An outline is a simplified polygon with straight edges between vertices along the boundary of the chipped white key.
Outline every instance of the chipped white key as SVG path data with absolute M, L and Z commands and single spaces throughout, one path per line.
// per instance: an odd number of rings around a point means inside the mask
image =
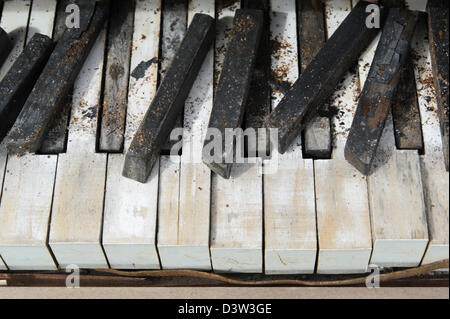
M 155 165 L 147 182 L 142 184 L 122 176 L 122 170 L 124 159 L 124 154 L 110 154 L 108 158 L 108 171 L 106 185 L 103 237 L 103 245 L 111 268 L 140 269 L 160 269 L 158 254 L 156 248 L 156 233 L 158 193 L 158 176 L 159 166 Z M 156 0 L 146 0 L 136 2 L 134 34 L 133 38 L 131 62 L 131 71 L 141 63 L 154 59 L 158 59 L 161 10 L 161 2 Z M 145 76 L 138 79 L 130 76 L 125 139 L 125 154 L 156 92 L 158 64 L 151 64 L 145 71 Z

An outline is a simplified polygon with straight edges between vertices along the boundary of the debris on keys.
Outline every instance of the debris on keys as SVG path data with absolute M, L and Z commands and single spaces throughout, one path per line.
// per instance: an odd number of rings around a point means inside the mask
M 37 82 L 26 102 L 7 138 L 7 147 L 10 153 L 22 154 L 28 152 L 34 152 L 38 150 L 52 123 L 65 104 L 65 99 L 73 85 L 81 68 L 105 23 L 108 15 L 108 1 L 98 2 L 94 0 L 79 1 L 81 15 L 79 28 L 68 28 L 57 44 Z
M 210 167 L 212 171 L 225 178 L 229 178 L 232 163 L 234 159 L 235 152 L 233 139 L 225 139 L 226 131 L 241 127 L 245 111 L 246 104 L 253 73 L 257 52 L 262 31 L 264 18 L 263 11 L 259 10 L 243 9 L 238 9 L 235 14 L 233 27 L 231 35 L 231 40 L 228 45 L 221 74 L 215 94 L 213 107 L 209 123 L 209 129 L 215 129 L 221 136 L 213 134 L 212 138 L 206 138 L 203 150 L 203 162 Z M 210 143 L 214 143 L 217 138 L 222 138 L 220 150 L 221 154 L 215 154 L 216 149 L 211 147 Z
M 128 101 L 128 88 L 130 60 L 133 33 L 134 11 L 134 1 L 129 1 L 113 0 L 111 6 L 111 15 L 110 20 L 115 22 L 110 24 L 108 33 L 107 62 L 105 74 L 104 92 L 102 116 L 99 146 L 100 151 L 109 152 L 120 152 L 123 146 L 125 127 L 126 110 Z
M 0 67 L 2 66 L 9 54 L 12 49 L 13 45 L 6 32 L 0 27 Z
M 434 80 L 438 104 L 438 110 L 441 130 L 442 144 L 446 169 L 449 170 L 449 19 L 449 3 L 445 0 L 429 0 L 427 5 L 429 32 L 429 39 Z
M 413 35 L 419 13 L 410 11 L 404 8 L 391 8 L 381 35 L 369 73 L 362 92 L 345 147 L 345 159 L 365 175 L 369 174 L 371 165 L 375 156 L 388 113 L 391 109 L 391 103 L 396 91 L 401 72 L 409 54 L 410 41 Z
M 369 27 L 365 23 L 370 13 L 366 13 L 367 6 L 372 4 L 360 0 L 346 18 L 317 54 L 295 83 L 288 91 L 277 107 L 267 118 L 265 122 L 265 128 L 278 128 L 279 138 L 279 152 L 284 153 L 292 142 L 301 132 L 305 126 L 304 120 L 305 116 L 310 119 L 314 117 L 320 107 L 322 107 L 335 90 L 336 86 L 346 73 L 357 60 L 361 53 L 366 48 L 379 32 L 379 28 Z M 382 24 L 385 10 L 380 7 L 380 24 Z
M 392 112 L 395 131 L 394 132 L 397 149 L 416 150 L 423 150 L 423 140 L 420 113 L 413 65 L 410 57 L 406 62 L 400 75 L 400 79 L 398 84 L 397 91 L 392 101 Z
M 214 40 L 215 32 L 215 21 L 211 16 L 204 14 L 195 14 L 180 47 L 172 61 L 142 122 L 132 141 L 125 158 L 123 170 L 123 176 L 127 177 L 142 183 L 146 182 L 155 162 L 159 157 L 160 150 L 165 143 L 173 128 L 178 116 L 183 109 L 185 101 L 198 74 L 205 58 Z
M 31 39 L 8 72 L 0 82 L 0 143 L 13 125 L 34 85 L 46 63 L 53 49 L 54 45 L 53 41 L 48 37 L 37 32 Z

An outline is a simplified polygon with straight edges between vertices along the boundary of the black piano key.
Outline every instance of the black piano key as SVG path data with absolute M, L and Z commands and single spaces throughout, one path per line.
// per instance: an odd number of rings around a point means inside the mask
M 66 97 L 62 105 L 61 110 L 57 115 L 55 119 L 50 123 L 50 127 L 44 138 L 39 150 L 39 154 L 59 154 L 65 152 L 67 140 L 67 127 L 69 123 L 71 110 L 73 88 L 70 88 Z M 68 5 L 75 3 L 74 0 L 59 0 L 57 6 L 53 34 L 53 38 L 56 42 L 60 40 L 67 28 L 66 23 L 67 14 L 66 9 Z
M 326 40 L 324 12 L 324 8 L 323 3 L 319 0 L 297 0 L 297 20 L 299 40 L 300 68 L 302 73 L 304 71 L 316 55 L 324 45 Z M 311 157 L 317 159 L 326 159 L 331 157 L 331 147 L 332 143 L 331 132 L 331 121 L 330 117 L 318 114 L 311 119 L 305 126 L 303 138 L 303 152 L 306 157 Z M 322 108 L 327 108 L 327 103 Z
M 427 5 L 429 32 L 429 38 L 435 87 L 437 95 L 438 106 L 443 150 L 446 169 L 449 170 L 449 19 L 449 5 L 448 1 L 442 0 L 429 0 Z
M 305 126 L 305 122 L 313 117 L 329 98 L 344 75 L 356 61 L 361 53 L 375 37 L 379 30 L 375 28 L 367 28 L 366 19 L 370 13 L 366 13 L 367 2 L 359 1 L 336 31 L 317 54 L 295 83 L 290 89 L 276 108 L 265 121 L 265 128 L 278 128 L 279 138 L 279 152 L 284 153 L 292 142 L 301 132 Z M 380 7 L 381 18 L 383 18 L 385 10 Z
M 196 78 L 206 56 L 214 40 L 215 26 L 214 20 L 211 16 L 203 14 L 195 14 L 181 45 L 172 61 L 142 122 L 134 137 L 126 155 L 123 171 L 123 176 L 145 183 L 162 148 L 174 126 L 176 120 L 183 109 L 185 101 Z
M 252 128 L 256 130 L 263 127 L 265 117 L 271 112 L 271 88 L 269 84 L 271 73 L 270 24 L 270 0 L 244 0 L 241 7 L 244 9 L 254 9 L 263 11 L 264 15 L 263 27 L 253 73 L 244 114 L 243 129 Z M 267 138 L 265 150 L 259 150 L 257 145 L 246 145 L 247 155 L 252 155 L 252 152 L 261 157 L 265 157 L 268 147 L 269 139 Z M 258 131 L 257 134 L 258 141 Z
M 13 45 L 11 40 L 10 40 L 8 35 L 0 26 L 0 67 L 2 66 L 9 54 L 12 49 Z
M 212 110 L 209 122 L 209 128 L 218 129 L 222 135 L 222 143 L 224 150 L 221 155 L 211 154 L 211 150 L 208 144 L 212 141 L 207 138 L 203 151 L 203 160 L 205 164 L 209 166 L 211 170 L 225 178 L 230 178 L 231 163 L 227 162 L 227 157 L 231 154 L 224 154 L 227 149 L 225 135 L 227 129 L 233 129 L 241 127 L 246 105 L 260 37 L 262 33 L 263 17 L 263 11 L 259 10 L 244 9 L 240 9 L 236 11 L 233 28 L 224 61 L 222 70 L 217 87 Z M 232 156 L 229 161 L 234 161 Z M 217 160 L 221 157 L 221 161 Z
M 373 161 L 391 105 L 392 99 L 396 91 L 402 68 L 408 57 L 411 38 L 414 32 L 418 14 L 402 8 L 392 8 L 389 12 L 368 76 L 362 91 L 345 147 L 345 159 L 364 174 L 369 174 L 371 165 Z
M 392 100 L 392 111 L 394 126 L 394 132 L 397 149 L 408 149 L 423 150 L 423 140 L 419 107 L 417 94 L 415 78 L 412 61 L 408 58 L 401 72 L 396 94 Z
M 35 83 L 46 63 L 53 49 L 54 45 L 53 41 L 48 37 L 44 35 L 36 33 L 31 39 L 3 79 L 0 81 L 0 143 L 13 125 Z
M 130 59 L 133 33 L 134 19 L 134 1 L 128 1 L 114 0 L 111 4 L 111 10 L 107 49 L 107 60 L 104 84 L 104 94 L 101 125 L 100 130 L 99 150 L 105 152 L 120 152 L 123 148 L 125 125 L 126 112 L 128 99 L 128 88 L 130 68 Z
M 166 0 L 163 2 L 162 19 L 161 46 L 161 53 L 160 57 L 161 61 L 160 70 L 160 78 L 163 78 L 183 39 L 186 33 L 187 26 L 188 6 L 188 1 L 184 0 Z M 170 140 L 170 136 L 163 146 L 161 151 L 168 153 L 177 140 Z M 184 112 L 182 111 L 177 118 L 174 127 L 179 128 L 183 127 Z
M 80 1 L 80 9 L 90 2 L 94 2 L 95 14 L 84 8 L 80 21 L 80 28 L 68 29 L 56 46 L 47 64 L 25 104 L 23 109 L 8 136 L 7 148 L 12 153 L 35 152 L 39 149 L 51 125 L 61 110 L 82 66 L 105 23 L 108 13 L 108 1 L 98 2 L 90 1 Z M 87 21 L 87 17 L 92 17 Z

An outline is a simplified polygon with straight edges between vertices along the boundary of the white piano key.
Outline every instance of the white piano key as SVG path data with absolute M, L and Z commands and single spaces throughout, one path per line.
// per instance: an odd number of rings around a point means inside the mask
M 159 269 L 160 265 L 156 246 L 159 164 L 155 165 L 147 182 L 143 184 L 122 176 L 124 156 L 157 90 L 158 64 L 152 64 L 146 71 L 144 77 L 137 79 L 130 76 L 124 154 L 110 154 L 108 158 L 108 170 L 106 186 L 103 239 L 103 245 L 111 268 L 140 269 Z M 131 62 L 131 71 L 141 63 L 154 59 L 158 59 L 161 10 L 161 1 L 155 0 L 146 0 L 136 2 L 134 34 L 133 38 Z
M 392 116 L 388 115 L 373 165 L 374 169 L 372 174 L 368 176 L 368 190 L 371 219 L 373 243 L 373 250 L 370 264 L 385 267 L 411 267 L 419 265 L 428 242 L 428 234 L 418 152 L 414 150 L 397 150 L 394 137 Z M 360 86 L 362 88 L 367 78 L 374 55 L 381 35 L 378 35 L 362 55 L 358 62 Z
M 212 172 L 211 215 L 211 235 L 210 246 L 212 267 L 215 272 L 262 272 L 262 177 L 259 171 L 261 164 L 260 160 L 257 164 L 246 163 L 233 165 L 231 176 L 228 180 Z M 215 72 L 214 79 L 216 88 L 221 73 L 233 26 L 233 21 L 236 11 L 240 6 L 240 1 L 222 1 L 217 3 L 216 12 Z
M 335 116 L 332 120 L 333 126 L 333 148 L 331 160 L 315 160 L 315 180 L 319 249 L 317 273 L 359 273 L 366 272 L 372 249 L 372 241 L 366 178 L 344 159 L 344 147 L 357 105 L 357 98 L 359 94 L 358 78 L 355 73 L 351 72 L 345 76 L 345 80 L 340 84 L 332 99 L 332 105 L 344 112 L 339 119 Z M 346 0 L 337 0 L 326 2 L 326 12 L 327 34 L 329 38 L 351 10 L 351 2 Z
M 176 232 L 166 235 L 172 238 L 165 243 L 158 243 L 162 245 L 169 243 L 176 243 L 171 249 L 180 256 L 175 265 L 172 261 L 161 260 L 163 268 L 181 268 L 207 270 L 211 269 L 209 242 L 211 178 L 210 170 L 201 162 L 203 142 L 208 125 L 213 99 L 213 77 L 214 67 L 213 62 L 214 56 L 213 48 L 211 48 L 205 59 L 202 67 L 190 93 L 186 101 L 184 114 L 183 149 L 180 167 L 180 191 L 178 219 L 172 222 L 177 223 Z M 197 13 L 209 14 L 214 17 L 214 0 L 190 0 L 188 14 L 188 25 L 192 20 L 193 16 Z
M 47 238 L 56 169 L 57 156 L 27 154 L 22 156 L 9 155 L 6 169 L 7 173 L 4 183 L 4 192 L 0 208 L 0 234 L 0 252 L 11 270 L 29 269 L 27 270 L 57 269 L 47 245 Z M 56 5 L 56 0 L 33 1 L 27 35 L 27 42 L 37 32 L 51 37 L 52 35 Z M 23 24 L 27 25 L 28 17 L 24 16 Z
M 422 263 L 427 264 L 440 260 L 449 258 L 449 172 L 445 170 L 437 105 L 436 94 L 434 86 L 426 22 L 423 18 L 418 24 L 416 30 L 412 43 L 412 47 L 415 53 L 416 57 L 414 64 L 422 125 L 422 129 L 424 141 L 424 155 L 420 156 L 420 161 L 424 191 L 430 241 Z
M 213 271 L 220 272 L 261 273 L 263 256 L 262 251 L 262 229 L 263 225 L 262 216 L 262 189 L 261 160 L 256 158 L 256 164 L 233 164 L 231 171 L 230 179 L 226 180 L 220 177 L 214 178 L 212 183 L 211 214 L 211 256 Z
M 317 241 L 315 203 L 313 161 L 302 158 L 301 137 L 299 136 L 284 155 L 278 154 L 278 168 L 275 173 L 264 175 L 264 229 L 265 251 L 265 274 L 271 274 L 314 273 L 317 250 Z M 282 80 L 294 83 L 299 76 L 298 61 L 296 10 L 296 4 L 294 0 L 273 1 L 271 3 L 271 40 L 280 43 L 278 52 L 272 52 L 272 73 Z M 272 108 L 276 107 L 282 96 L 279 92 L 273 91 L 272 96 L 273 101 Z
M 106 32 L 102 30 L 78 76 L 74 86 L 72 112 L 69 129 L 67 153 L 59 155 L 58 161 L 49 238 L 49 244 L 60 267 L 64 268 L 68 265 L 75 264 L 82 268 L 107 268 L 108 266 L 101 244 L 101 237 L 103 217 L 103 204 L 106 174 L 106 154 L 95 153 L 96 135 L 98 108 L 100 100 Z

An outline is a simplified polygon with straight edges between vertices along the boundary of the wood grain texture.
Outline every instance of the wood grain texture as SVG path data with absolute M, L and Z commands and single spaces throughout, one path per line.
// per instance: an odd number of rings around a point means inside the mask
M 156 246 L 159 164 L 155 165 L 149 180 L 143 184 L 123 177 L 121 169 L 125 156 L 121 154 L 109 154 L 106 187 L 103 232 L 103 245 L 111 268 L 140 269 L 159 269 L 160 265 Z M 141 62 L 153 59 L 158 59 L 161 10 L 160 1 L 155 0 L 137 1 L 134 16 L 135 24 L 132 45 L 133 49 L 131 55 L 131 70 L 135 69 Z M 156 91 L 158 71 L 157 64 L 152 64 L 145 72 L 145 76 L 139 79 L 130 76 L 124 151 L 128 150 L 132 139 L 150 104 Z

